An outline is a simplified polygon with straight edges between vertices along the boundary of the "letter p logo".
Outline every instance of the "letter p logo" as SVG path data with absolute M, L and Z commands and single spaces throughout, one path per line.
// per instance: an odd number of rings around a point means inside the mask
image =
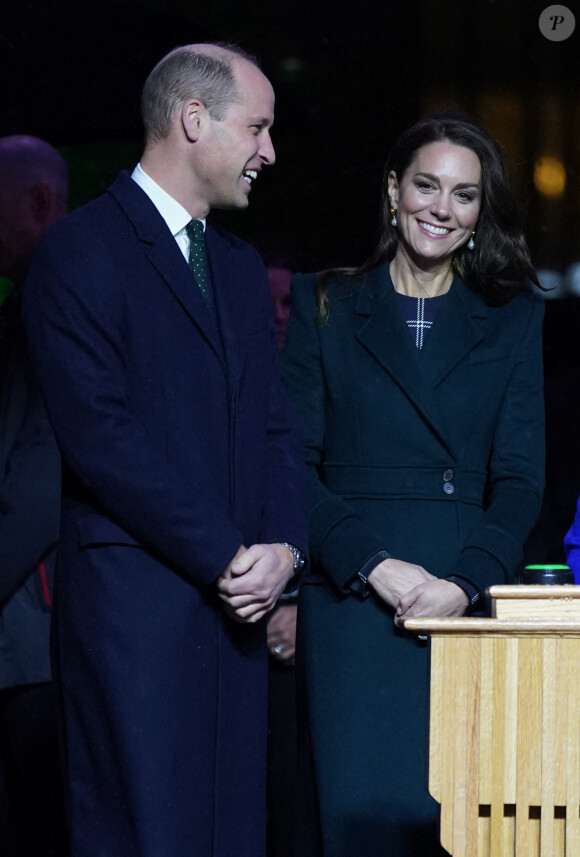
M 563 41 L 571 36 L 575 28 L 575 18 L 573 13 L 568 7 L 561 5 L 551 5 L 545 9 L 541 14 L 538 22 L 541 33 L 548 39 L 552 41 Z

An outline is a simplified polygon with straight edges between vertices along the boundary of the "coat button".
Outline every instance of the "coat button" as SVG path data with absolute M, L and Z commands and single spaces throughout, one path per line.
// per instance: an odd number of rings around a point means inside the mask
M 455 488 L 453 484 L 450 482 L 445 482 L 443 485 L 443 490 L 447 495 L 451 495 L 455 492 Z
M 446 482 L 450 482 L 454 477 L 454 472 L 450 467 L 443 472 L 443 480 Z

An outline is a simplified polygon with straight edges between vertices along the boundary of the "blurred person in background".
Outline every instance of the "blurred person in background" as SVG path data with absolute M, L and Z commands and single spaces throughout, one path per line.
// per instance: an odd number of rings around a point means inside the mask
M 49 643 L 53 570 L 59 523 L 60 493 L 60 462 L 57 446 L 31 366 L 22 316 L 22 288 L 37 244 L 46 231 L 66 214 L 69 175 L 63 158 L 51 145 L 37 138 L 22 135 L 0 138 L 0 274 L 13 284 L 0 310 L 0 853 L 5 857 L 61 857 L 67 852 L 57 734 L 56 691 L 51 682 Z
M 297 760 L 295 673 L 294 665 L 297 613 L 297 589 L 291 586 L 288 591 L 284 592 L 268 618 L 267 626 L 269 655 L 268 722 L 268 769 L 267 792 L 268 814 L 267 857 L 293 857 L 294 847 Z M 290 289 L 292 278 L 297 266 L 285 243 L 270 236 L 257 240 L 256 245 L 266 266 L 274 317 L 274 322 L 279 351 L 283 347 L 290 309 Z

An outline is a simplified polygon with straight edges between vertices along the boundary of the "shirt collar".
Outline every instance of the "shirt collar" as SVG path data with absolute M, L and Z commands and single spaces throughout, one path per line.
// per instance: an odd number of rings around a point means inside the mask
M 131 177 L 138 184 L 151 200 L 165 221 L 174 237 L 193 219 L 184 207 L 171 196 L 145 172 L 139 162 L 133 172 Z M 205 218 L 200 218 L 205 231 L 206 222 Z

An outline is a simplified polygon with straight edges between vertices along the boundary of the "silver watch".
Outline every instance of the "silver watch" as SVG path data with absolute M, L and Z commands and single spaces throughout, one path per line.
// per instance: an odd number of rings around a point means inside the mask
M 293 568 L 295 574 L 302 570 L 305 564 L 305 558 L 303 553 L 296 547 L 290 543 L 286 542 L 279 542 L 279 544 L 289 549 L 292 553 L 294 557 Z

